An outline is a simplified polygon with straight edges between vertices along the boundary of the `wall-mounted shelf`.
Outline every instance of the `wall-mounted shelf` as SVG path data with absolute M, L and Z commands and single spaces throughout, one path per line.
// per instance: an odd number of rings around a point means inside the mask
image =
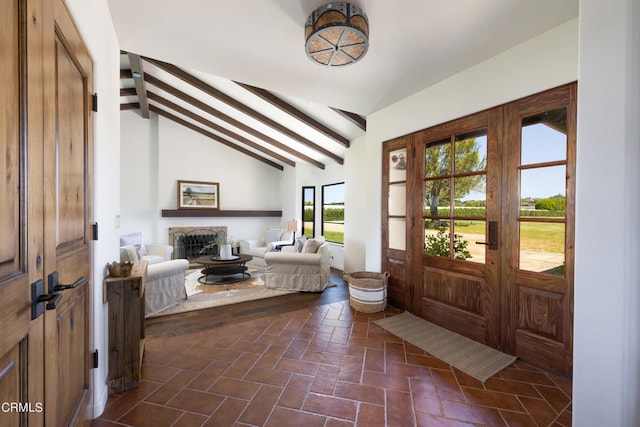
M 161 212 L 162 217 L 282 217 L 282 211 L 252 210 L 225 210 L 203 209 L 183 209 L 177 210 L 163 209 Z

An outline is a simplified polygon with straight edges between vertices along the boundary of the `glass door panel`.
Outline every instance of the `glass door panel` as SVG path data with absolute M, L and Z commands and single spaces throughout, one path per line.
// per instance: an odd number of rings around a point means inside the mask
M 520 185 L 519 198 L 520 202 L 519 221 L 519 252 L 518 269 L 547 274 L 564 275 L 565 251 L 565 237 L 567 178 L 567 161 L 566 108 L 560 108 L 522 118 L 521 126 Z
M 406 183 L 400 183 L 398 184 L 389 184 L 388 211 L 389 216 L 406 216 Z
M 389 154 L 390 165 L 389 170 L 389 182 L 406 181 L 406 175 L 407 163 L 406 150 L 405 148 L 397 150 L 391 151 Z
M 486 191 L 487 173 L 486 169 L 487 149 L 487 129 L 479 129 L 473 131 L 452 135 L 448 138 L 426 143 L 425 148 L 424 208 L 425 254 L 479 263 L 484 263 L 486 258 L 486 245 L 476 245 L 476 242 L 486 242 Z M 455 153 L 452 160 L 451 152 Z
M 402 250 L 402 251 L 406 250 L 406 220 L 403 218 L 389 218 L 388 223 L 389 242 L 388 245 L 390 249 Z
M 565 251 L 565 224 L 561 223 L 543 222 L 521 222 L 519 233 L 519 269 L 536 272 L 558 275 L 564 275 Z

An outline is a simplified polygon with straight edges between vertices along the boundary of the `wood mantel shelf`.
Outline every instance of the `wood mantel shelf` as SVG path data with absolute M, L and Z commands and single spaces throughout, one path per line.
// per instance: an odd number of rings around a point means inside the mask
M 163 209 L 161 212 L 162 217 L 282 217 L 282 211 L 254 210 L 227 210 L 205 209 L 178 209 L 180 210 Z

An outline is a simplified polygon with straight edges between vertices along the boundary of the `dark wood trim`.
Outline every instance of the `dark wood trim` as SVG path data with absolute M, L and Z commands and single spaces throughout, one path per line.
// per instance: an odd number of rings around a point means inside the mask
M 249 85 L 237 82 L 235 83 L 274 106 L 285 112 L 310 127 L 347 148 L 350 146 L 350 141 L 332 129 L 319 122 L 313 118 L 278 97 L 274 94 L 266 90 Z M 340 160 L 339 164 L 344 164 Z
M 284 167 L 268 159 L 264 158 L 253 152 L 237 145 L 225 139 L 203 129 L 176 116 L 153 105 L 150 105 L 150 110 L 166 118 L 184 126 L 192 130 L 210 138 L 227 146 L 243 153 L 260 161 L 278 169 L 283 171 Z
M 120 72 L 120 79 L 131 79 L 133 78 L 132 71 L 129 69 L 121 69 Z
M 149 118 L 149 107 L 144 79 L 144 73 L 141 59 L 139 55 L 131 53 L 128 54 L 132 74 L 142 115 L 145 118 Z
M 358 114 L 349 112 L 335 108 L 329 107 L 334 111 L 354 124 L 362 130 L 366 132 L 366 119 Z
M 324 170 L 324 165 L 276 140 L 213 108 L 201 101 L 171 86 L 148 74 L 146 76 L 148 83 L 205 112 L 257 138 L 268 142 L 272 145 L 288 153 L 312 164 Z M 254 148 L 274 157 L 279 156 L 258 144 L 244 142 L 249 140 L 230 130 L 222 126 L 208 122 L 213 124 L 209 126 L 226 135 L 250 145 Z M 164 105 L 177 111 L 180 107 L 156 94 L 148 95 L 156 100 Z M 286 163 L 294 163 L 290 160 L 284 160 L 285 158 L 280 155 L 280 160 Z M 184 112 L 189 110 L 182 109 Z M 187 115 L 187 112 L 181 113 Z
M 247 106 L 234 99 L 218 90 L 192 75 L 171 64 L 145 57 L 144 59 L 161 69 L 180 79 L 222 102 L 223 102 L 244 113 L 256 120 L 279 131 L 295 140 L 299 140 L 301 137 L 290 130 Z M 324 164 L 300 153 L 295 156 L 300 158 L 321 169 L 324 169 Z M 288 152 L 293 150 L 283 144 L 284 148 L 278 147 Z
M 139 109 L 140 107 L 139 103 L 135 102 L 137 103 L 120 104 L 120 110 L 122 111 L 126 110 Z
M 162 217 L 282 217 L 282 211 L 272 210 L 223 210 L 201 209 L 185 209 L 181 210 L 163 209 L 161 212 Z
M 256 143 L 219 125 L 203 118 L 195 113 L 172 102 L 152 92 L 148 92 L 149 99 L 173 110 L 178 113 L 190 118 L 203 125 L 236 140 L 277 159 L 295 168 L 295 163 L 289 159 L 274 152 L 270 151 Z M 228 146 L 235 148 L 242 148 L 231 141 L 224 140 L 228 142 Z
M 136 88 L 121 88 L 120 91 L 120 96 L 137 96 L 137 93 Z

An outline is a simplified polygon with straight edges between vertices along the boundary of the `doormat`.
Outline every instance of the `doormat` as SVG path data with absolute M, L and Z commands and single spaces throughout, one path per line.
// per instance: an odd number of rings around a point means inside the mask
M 391 333 L 414 345 L 482 382 L 499 372 L 515 361 L 517 357 L 506 354 L 480 343 L 436 325 L 405 311 L 401 314 L 373 321 L 374 323 Z

